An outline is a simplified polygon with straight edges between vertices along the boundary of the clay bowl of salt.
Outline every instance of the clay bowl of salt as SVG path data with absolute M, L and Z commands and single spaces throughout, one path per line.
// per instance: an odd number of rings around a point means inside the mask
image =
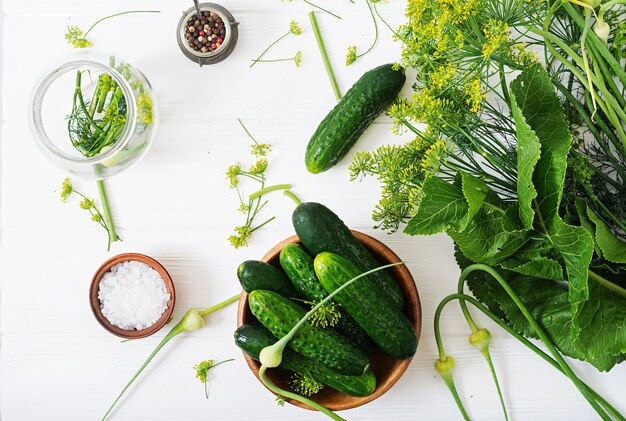
M 152 335 L 163 327 L 171 317 L 175 302 L 175 289 L 171 277 L 165 268 L 153 258 L 139 253 L 125 253 L 113 257 L 102 264 L 93 276 L 90 289 L 90 302 L 92 311 L 96 319 L 102 327 L 114 335 L 127 339 L 139 339 Z

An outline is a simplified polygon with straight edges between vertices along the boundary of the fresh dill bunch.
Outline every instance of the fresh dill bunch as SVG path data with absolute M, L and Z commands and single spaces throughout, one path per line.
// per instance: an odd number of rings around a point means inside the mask
M 318 381 L 308 374 L 304 375 L 299 373 L 294 373 L 291 377 L 289 384 L 291 388 L 294 392 L 306 397 L 309 397 L 317 393 L 323 389 L 324 385 Z
M 195 376 L 197 378 L 204 384 L 205 394 L 206 400 L 208 398 L 207 375 L 209 371 L 219 365 L 230 361 L 234 361 L 234 359 L 230 359 L 215 363 L 214 360 L 206 360 L 194 365 L 192 369 L 196 371 Z

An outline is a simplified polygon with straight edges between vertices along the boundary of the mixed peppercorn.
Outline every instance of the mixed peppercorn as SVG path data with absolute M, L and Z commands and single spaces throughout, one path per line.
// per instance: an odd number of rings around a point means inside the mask
M 195 13 L 187 21 L 185 37 L 190 47 L 195 51 L 202 53 L 209 53 L 218 49 L 224 42 L 226 31 L 224 22 L 222 18 L 214 12 L 202 11 L 200 19 Z

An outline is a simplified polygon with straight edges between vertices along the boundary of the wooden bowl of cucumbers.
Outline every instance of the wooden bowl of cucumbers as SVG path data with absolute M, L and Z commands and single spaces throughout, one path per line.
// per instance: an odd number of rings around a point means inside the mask
M 354 408 L 372 401 L 386 392 L 399 380 L 410 364 L 417 347 L 421 331 L 421 305 L 413 277 L 403 263 L 358 279 L 337 294 L 319 310 L 300 328 L 285 350 L 280 367 L 267 370 L 267 376 L 274 384 L 282 389 L 305 395 L 314 391 L 308 398 L 334 412 Z M 238 268 L 238 276 L 244 290 L 239 303 L 235 342 L 240 347 L 253 374 L 259 379 L 258 351 L 286 334 L 303 315 L 332 291 L 361 273 L 381 266 L 401 262 L 400 258 L 383 243 L 363 233 L 349 230 L 337 215 L 322 205 L 310 202 L 302 204 L 294 211 L 293 220 L 297 235 L 287 238 L 268 251 L 261 261 L 246 261 Z M 313 409 L 297 400 L 285 399 L 289 403 L 307 409 Z

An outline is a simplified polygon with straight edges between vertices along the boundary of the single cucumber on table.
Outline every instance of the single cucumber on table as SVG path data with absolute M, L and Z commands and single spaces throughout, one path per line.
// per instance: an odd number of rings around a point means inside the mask
M 289 349 L 285 349 L 280 367 L 287 370 L 312 377 L 316 380 L 338 391 L 351 396 L 361 397 L 370 395 L 376 389 L 376 378 L 371 369 L 367 369 L 363 374 L 356 376 L 343 375 L 332 370 L 326 366 L 303 356 Z M 275 343 L 277 339 L 266 328 L 259 324 L 250 325 L 244 324 L 237 329 L 234 334 L 236 345 L 252 358 L 258 362 L 259 354 L 262 349 Z
M 292 284 L 283 271 L 272 265 L 261 261 L 253 260 L 249 260 L 240 264 L 237 270 L 237 276 L 244 291 L 248 294 L 254 290 L 259 289 L 274 291 L 289 298 L 298 297 L 298 295 Z
M 365 73 L 346 93 L 322 121 L 310 140 L 306 149 L 305 160 L 306 168 L 312 173 L 319 173 L 327 170 L 343 158 L 370 124 L 391 104 L 401 90 L 406 80 L 403 69 L 397 68 L 392 64 L 384 64 Z
M 397 359 L 408 359 L 415 354 L 418 341 L 414 328 L 404 314 L 387 299 L 371 277 L 367 276 L 358 280 L 338 293 L 334 297 L 359 324 L 385 353 Z M 318 278 L 327 291 L 333 292 L 345 283 L 364 272 L 348 260 L 334 253 L 323 252 L 317 255 L 314 262 Z
M 323 205 L 313 202 L 305 202 L 296 207 L 292 215 L 292 221 L 296 232 L 302 243 L 312 254 L 316 255 L 322 252 L 330 252 L 335 253 L 349 260 L 363 271 L 372 270 L 382 265 L 352 233 L 342 220 L 333 212 Z M 404 307 L 404 293 L 389 272 L 385 270 L 369 275 L 385 294 L 401 311 Z
M 313 303 L 317 303 L 327 297 L 328 293 L 324 288 L 317 278 L 314 268 L 314 259 L 299 244 L 288 244 L 280 251 L 280 263 L 283 269 L 293 284 L 297 292 L 305 299 Z M 350 339 L 368 353 L 373 350 L 374 344 L 367 334 L 345 310 L 338 306 L 340 316 L 335 327 L 340 332 Z
M 351 375 L 361 375 L 369 366 L 369 360 L 365 352 L 351 342 L 337 331 L 313 326 L 306 322 L 300 328 L 288 344 L 290 348 L 304 356 L 319 362 L 342 374 Z M 254 290 L 249 295 L 249 308 L 254 315 L 276 338 L 281 338 L 287 335 L 290 331 L 307 313 L 303 308 L 276 292 L 263 290 Z

